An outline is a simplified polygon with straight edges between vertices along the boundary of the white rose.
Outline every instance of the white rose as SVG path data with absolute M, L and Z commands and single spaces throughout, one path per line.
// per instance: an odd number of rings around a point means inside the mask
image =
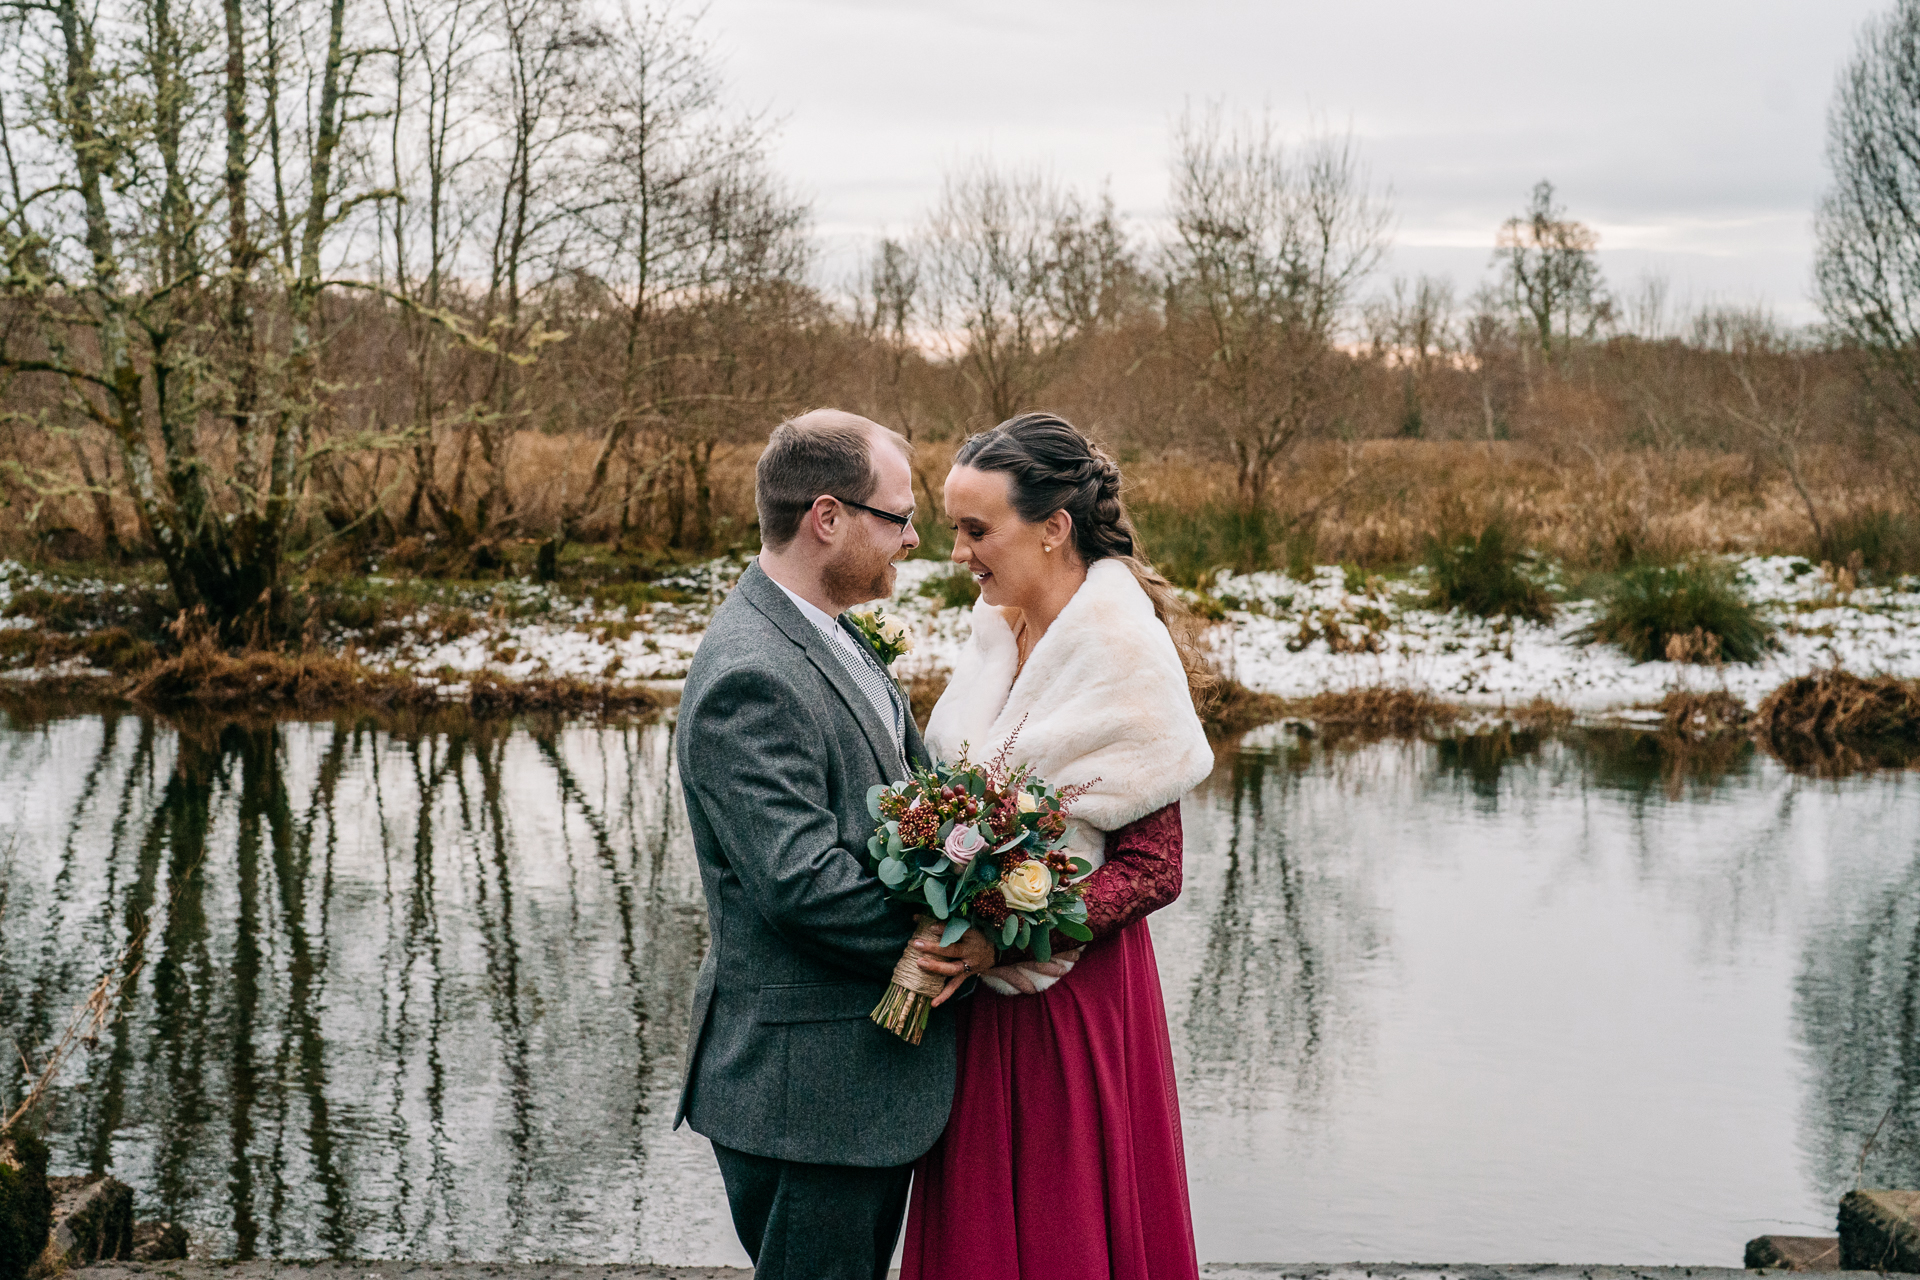
M 889 615 L 881 614 L 880 634 L 890 644 L 904 654 L 912 651 L 914 647 L 914 637 L 908 626 L 902 621 Z
M 1019 812 L 1026 813 L 1038 812 L 1038 802 L 1031 792 L 1023 790 L 1017 796 L 1017 807 Z
M 1002 894 L 1009 906 L 1017 910 L 1036 911 L 1046 907 L 1053 885 L 1053 874 L 1045 864 L 1034 860 L 1029 860 L 1019 864 L 1005 873 L 1000 886 Z

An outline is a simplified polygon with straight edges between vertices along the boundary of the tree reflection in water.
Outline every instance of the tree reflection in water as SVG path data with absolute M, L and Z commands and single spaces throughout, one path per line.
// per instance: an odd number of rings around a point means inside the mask
M 1810 1064 L 1812 1083 L 1802 1137 L 1816 1185 L 1833 1198 L 1853 1188 L 1862 1175 L 1867 1187 L 1912 1187 L 1920 1184 L 1920 861 L 1919 857 L 1906 873 L 1811 935 L 1795 993 L 1799 1037 Z
M 1210 822 L 1215 830 L 1198 842 L 1190 838 L 1186 899 L 1164 923 L 1156 916 L 1155 937 L 1166 936 L 1164 969 L 1191 968 L 1184 1019 L 1182 1089 L 1189 1107 L 1261 1110 L 1277 1102 L 1309 1113 L 1317 1110 L 1367 1030 L 1352 1010 L 1357 972 L 1382 948 L 1370 907 L 1338 845 L 1316 841 L 1313 817 L 1300 811 L 1300 778 L 1312 767 L 1318 749 L 1306 739 L 1270 748 L 1226 752 L 1211 784 L 1189 800 L 1188 827 Z
M 702 1192 L 672 1167 L 700 1152 L 666 1138 L 692 976 L 704 943 L 704 913 L 674 789 L 667 726 L 499 725 L 456 716 L 428 725 L 328 724 L 169 726 L 141 717 L 109 714 L 9 726 L 0 763 L 16 796 L 0 824 L 18 831 L 20 849 L 0 930 L 0 1016 L 30 1056 L 49 1045 L 96 974 L 147 923 L 144 968 L 128 991 L 125 1017 L 71 1067 L 48 1126 L 60 1171 L 111 1169 L 140 1188 L 145 1209 L 190 1223 L 201 1247 L 221 1256 L 645 1257 L 702 1225 L 679 1199 Z M 26 1075 L 16 1060 L 3 1083 L 7 1100 L 19 1098 Z

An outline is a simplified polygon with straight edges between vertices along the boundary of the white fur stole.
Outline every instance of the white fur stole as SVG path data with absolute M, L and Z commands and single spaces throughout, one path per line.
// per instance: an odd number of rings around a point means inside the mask
M 965 746 L 970 760 L 987 762 L 1017 730 L 1011 763 L 1031 765 L 1038 777 L 1056 788 L 1096 781 L 1072 806 L 1067 850 L 1098 865 L 1103 859 L 1104 835 L 1181 798 L 1212 771 L 1213 755 L 1193 705 L 1185 671 L 1168 630 L 1155 616 L 1151 601 L 1124 563 L 1107 558 L 1091 565 L 1086 580 L 1035 646 L 1015 680 L 1018 657 L 1013 631 L 998 608 L 977 601 L 972 616 L 972 634 L 929 721 L 926 742 L 933 756 L 952 762 Z

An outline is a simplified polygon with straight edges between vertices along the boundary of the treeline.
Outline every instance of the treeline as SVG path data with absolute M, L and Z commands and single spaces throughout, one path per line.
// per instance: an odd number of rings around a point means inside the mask
M 1569 503 L 1637 500 L 1644 549 L 1662 504 L 1743 503 L 1767 519 L 1696 539 L 1825 552 L 1864 520 L 1900 529 L 1914 505 L 1913 429 L 1871 333 L 1836 322 L 1826 336 L 1795 332 L 1756 312 L 1674 313 L 1656 283 L 1613 294 L 1597 268 L 1596 237 L 1541 187 L 1499 233 L 1486 284 L 1464 297 L 1442 279 L 1382 280 L 1392 212 L 1349 138 L 1283 139 L 1268 122 L 1212 107 L 1174 125 L 1167 216 L 1150 231 L 1122 219 L 1108 196 L 982 162 L 955 169 L 917 228 L 879 242 L 857 280 L 823 284 L 804 201 L 768 161 L 769 123 L 730 107 L 699 29 L 673 10 L 598 8 L 581 0 L 42 0 L 7 11 L 4 37 L 17 56 L 0 73 L 0 482 L 15 548 L 160 559 L 182 607 L 203 606 L 236 637 L 283 627 L 290 574 L 384 557 L 439 573 L 486 574 L 535 545 L 538 572 L 560 573 L 577 543 L 609 541 L 688 556 L 753 544 L 749 471 L 757 442 L 781 415 L 825 403 L 865 412 L 925 442 L 922 506 L 936 535 L 941 445 L 1030 406 L 1057 407 L 1123 453 L 1159 526 L 1225 563 L 1304 555 L 1375 526 L 1378 557 L 1496 500 L 1526 509 L 1547 482 Z M 1634 538 L 1593 535 L 1589 557 L 1636 555 Z M 1437 493 L 1439 459 L 1459 483 Z

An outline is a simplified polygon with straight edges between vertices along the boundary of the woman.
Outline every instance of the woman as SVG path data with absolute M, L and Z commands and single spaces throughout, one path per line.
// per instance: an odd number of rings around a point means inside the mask
M 980 583 L 971 639 L 930 719 L 927 742 L 936 757 L 988 759 L 1014 736 L 1014 758 L 1053 785 L 1095 784 L 1072 808 L 1070 851 L 1097 864 L 1085 883 L 1093 941 L 1044 965 L 1007 952 L 959 1014 L 959 1084 L 945 1136 L 915 1167 L 901 1280 L 1196 1280 L 1197 1272 L 1168 1030 L 1146 916 L 1180 892 L 1180 797 L 1209 773 L 1213 758 L 1194 708 L 1194 690 L 1209 679 L 1197 653 L 1168 630 L 1183 615 L 1170 587 L 1141 560 L 1120 496 L 1119 468 L 1071 425 L 1052 415 L 1027 413 L 966 441 L 946 482 L 945 504 L 956 534 L 953 555 Z

